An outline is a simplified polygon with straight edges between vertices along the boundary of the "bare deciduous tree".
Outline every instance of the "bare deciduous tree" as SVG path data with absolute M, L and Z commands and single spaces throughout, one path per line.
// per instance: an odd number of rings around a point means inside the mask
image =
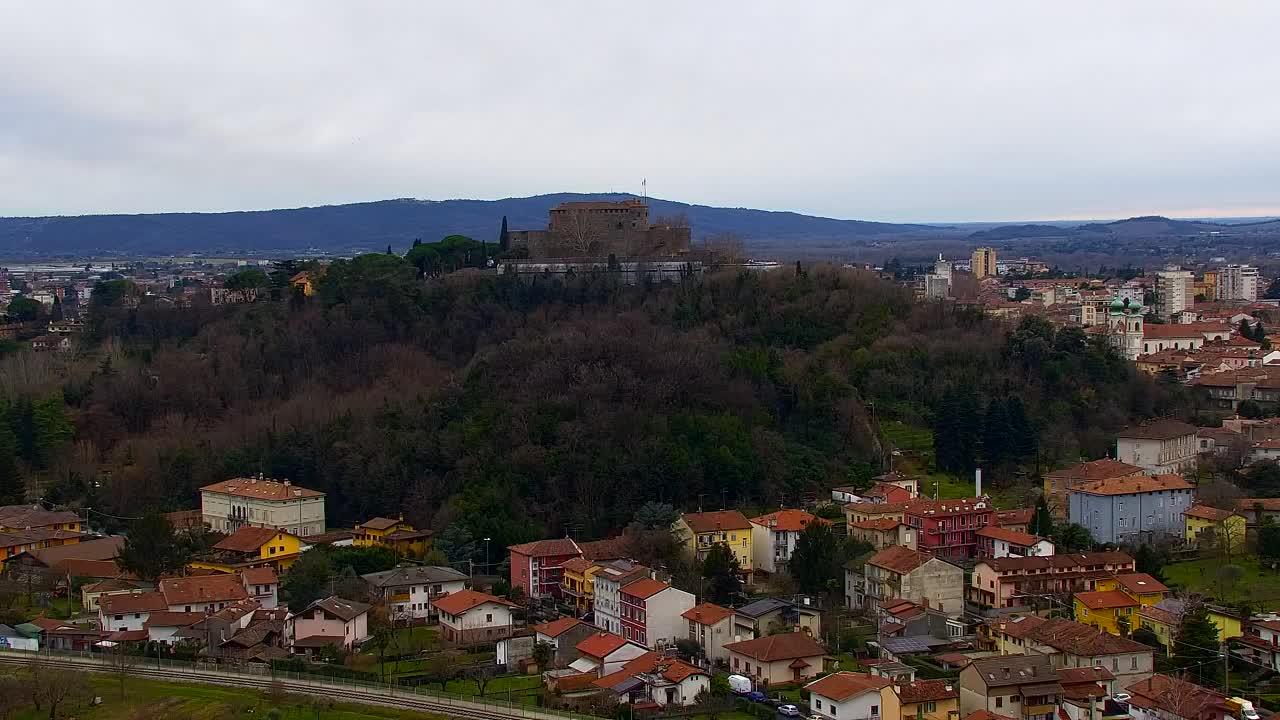
M 30 697 L 37 710 L 47 709 L 49 720 L 57 720 L 61 712 L 88 702 L 92 696 L 92 689 L 88 679 L 84 673 L 52 667 L 42 659 L 37 658 L 27 666 Z
M 590 214 L 583 210 L 566 210 L 561 212 L 561 217 L 555 226 L 559 241 L 566 249 L 579 256 L 587 256 L 592 254 L 593 250 L 598 251 L 600 245 L 606 237 L 601 227 L 594 223 Z
M 743 262 L 748 259 L 747 253 L 742 238 L 734 232 L 723 232 L 706 238 L 702 243 L 703 252 L 707 255 L 710 262 L 717 264 L 734 264 Z

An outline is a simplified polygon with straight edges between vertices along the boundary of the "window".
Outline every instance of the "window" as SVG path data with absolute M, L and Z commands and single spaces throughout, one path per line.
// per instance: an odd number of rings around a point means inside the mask
M 1013 695 L 1015 696 L 1011 696 L 1010 700 L 1012 703 L 1016 703 L 1021 701 L 1021 697 L 1018 695 Z
M 1135 654 L 1135 656 L 1131 657 L 1131 670 L 1138 670 L 1138 658 Z
M 184 608 L 184 611 L 189 613 L 190 611 L 191 613 L 191 607 L 190 605 L 186 605 Z
M 493 616 L 490 612 L 490 614 L 486 614 L 486 622 L 492 623 L 493 621 Z
M 929 712 L 931 713 L 936 711 L 936 702 L 931 701 L 924 703 L 924 708 L 925 712 Z
M 1118 512 L 1123 512 L 1124 506 L 1122 501 L 1118 502 Z
M 270 554 L 276 554 L 277 550 L 276 547 L 272 546 L 271 548 L 270 546 Z
M 819 699 L 815 697 L 814 701 L 814 705 L 815 709 L 820 710 L 822 709 L 822 701 Z
M 872 705 L 870 711 L 871 717 L 879 717 L 879 705 Z
M 834 704 L 829 707 L 829 712 L 832 717 L 836 717 L 837 715 L 837 708 Z
M 123 619 L 123 615 L 114 615 L 114 620 L 118 621 L 122 621 Z
M 1003 697 L 995 697 L 995 708 L 1003 708 Z
M 1119 662 L 1118 658 L 1113 658 L 1112 661 L 1112 670 L 1114 671 L 1118 671 L 1119 667 Z

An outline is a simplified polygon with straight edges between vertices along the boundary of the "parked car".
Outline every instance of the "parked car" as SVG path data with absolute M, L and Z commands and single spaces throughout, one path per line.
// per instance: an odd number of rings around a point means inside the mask
M 753 690 L 752 680 L 744 676 L 735 674 L 728 677 L 728 683 L 731 690 L 734 694 L 745 695 Z
M 1113 694 L 1112 699 L 1117 702 L 1122 703 L 1127 703 L 1131 700 L 1131 696 L 1129 693 L 1122 692 Z
M 763 692 L 757 691 L 753 691 L 746 694 L 746 696 L 750 701 L 755 702 L 763 702 L 766 700 L 766 696 Z
M 786 704 L 778 707 L 778 713 L 788 717 L 799 717 L 801 714 L 797 706 L 790 704 Z

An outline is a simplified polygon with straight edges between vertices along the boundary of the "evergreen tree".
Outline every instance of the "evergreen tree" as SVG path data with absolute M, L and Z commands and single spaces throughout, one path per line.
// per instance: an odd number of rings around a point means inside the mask
M 798 535 L 791 559 L 788 564 L 788 569 L 802 592 L 811 593 L 822 593 L 833 589 L 832 584 L 839 581 L 843 575 L 841 560 L 842 554 L 839 540 L 826 523 L 816 521 L 807 525 L 803 531 Z
M 702 576 L 704 580 L 704 600 L 727 606 L 734 601 L 741 592 L 742 584 L 740 578 L 741 568 L 739 562 L 728 545 L 721 543 L 714 543 L 702 563 Z
M 176 536 L 173 528 L 165 517 L 158 513 L 149 513 L 141 519 L 133 522 L 116 559 L 122 569 L 133 573 L 143 580 L 154 582 L 161 576 L 181 569 L 187 561 L 187 548 Z
M 959 411 L 958 392 L 950 387 L 943 392 L 935 410 L 932 426 L 936 466 L 942 470 L 952 470 L 959 465 L 957 439 L 955 432 L 955 421 Z
M 1257 515 L 1262 518 L 1258 527 L 1257 551 L 1260 558 L 1269 563 L 1280 562 L 1280 526 L 1269 516 L 1264 516 L 1260 510 Z
M 1001 466 L 1010 458 L 1012 447 L 1012 434 L 1006 411 L 1005 403 L 993 399 L 989 404 L 984 415 L 983 430 L 981 442 L 982 451 L 981 456 L 984 465 L 993 469 Z
M 1020 397 L 1012 396 L 1007 401 L 1006 413 L 1011 436 L 1012 455 L 1019 460 L 1025 461 L 1035 456 L 1038 445 L 1038 439 L 1037 432 L 1026 412 L 1025 406 Z
M 957 437 L 957 465 L 954 469 L 959 472 L 971 473 L 977 466 L 982 436 L 981 410 L 977 396 L 971 389 L 965 389 L 960 393 L 954 431 Z
M 1054 533 L 1054 528 L 1052 516 L 1047 504 L 1047 500 L 1044 496 L 1040 496 L 1037 501 L 1034 514 L 1028 527 L 1029 533 L 1043 537 L 1051 537 Z
M 509 249 L 509 237 L 507 217 L 503 215 L 499 239 L 499 246 L 501 251 L 505 251 Z
M 1213 685 L 1220 676 L 1219 647 L 1219 635 L 1217 627 L 1209 620 L 1207 609 L 1202 603 L 1184 612 L 1171 659 L 1172 666 L 1187 673 L 1200 684 Z
M 391 244 L 388 244 L 386 250 L 386 255 L 394 255 Z
M 0 405 L 0 504 L 21 504 L 25 499 L 25 485 L 18 466 L 19 446 L 18 439 L 9 420 L 8 406 Z
M 1135 557 L 1135 565 L 1138 572 L 1146 573 L 1158 578 L 1162 578 L 1162 570 L 1165 563 L 1165 557 L 1159 551 L 1149 544 L 1145 543 L 1139 547 Z
M 1253 339 L 1253 331 L 1251 325 L 1250 320 L 1246 318 L 1241 320 L 1239 324 L 1238 331 L 1241 336 L 1247 339 Z
M 71 440 L 74 434 L 74 428 L 66 410 L 61 393 L 56 393 L 32 405 L 32 453 L 34 461 L 42 467 L 50 467 L 61 449 Z

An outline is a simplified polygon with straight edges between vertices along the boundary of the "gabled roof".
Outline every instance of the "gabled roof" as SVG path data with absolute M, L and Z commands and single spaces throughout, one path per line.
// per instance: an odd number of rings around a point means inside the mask
M 288 481 L 279 482 L 267 479 L 249 478 L 236 478 L 201 487 L 200 491 L 271 501 L 286 501 L 304 498 L 325 497 L 324 493 L 293 485 Z
M 583 557 L 574 557 L 565 561 L 560 564 L 566 571 L 580 574 L 584 574 L 594 566 L 594 562 Z
M 1049 655 L 1007 655 L 979 658 L 974 659 L 969 666 L 985 684 L 989 688 L 1056 682 L 1057 678 Z
M 205 618 L 205 614 L 198 612 L 174 612 L 166 610 L 151 612 L 144 626 L 148 628 L 155 627 L 187 627 Z
M 774 635 L 727 644 L 724 647 L 732 652 L 766 662 L 799 658 L 807 658 L 826 655 L 825 649 L 804 632 L 794 632 Z
M 1153 652 L 1152 648 L 1132 640 L 1113 635 L 1102 630 L 1066 619 L 1048 619 L 1031 633 L 1030 639 L 1058 650 L 1082 657 L 1092 657 L 1128 653 L 1148 653 Z
M 403 522 L 403 520 L 383 517 L 376 517 L 358 524 L 357 528 L 376 530 L 388 530 Z
M 123 572 L 115 560 L 90 560 L 71 558 L 59 562 L 56 567 L 74 577 L 111 579 L 120 578 L 136 579 L 135 574 Z
M 1144 472 L 1143 468 L 1108 458 L 1086 462 L 1048 473 L 1045 477 L 1057 479 L 1082 480 L 1096 480 L 1123 477 L 1140 474 Z
M 1024 639 L 1030 636 L 1036 628 L 1047 621 L 1043 618 L 1033 615 L 1024 615 L 1004 620 L 990 620 L 987 624 L 1002 633 L 1015 638 Z
M 121 578 L 111 578 L 83 586 L 81 591 L 89 593 L 96 593 L 120 591 L 129 591 L 141 589 L 138 585 L 128 580 Z
M 581 555 L 581 551 L 576 542 L 569 538 L 556 538 L 554 539 L 546 539 L 517 545 L 509 546 L 510 551 L 529 557 L 545 557 Z
M 537 633 L 550 637 L 555 638 L 574 628 L 587 625 L 584 621 L 574 618 L 560 618 L 549 622 L 532 626 L 532 629 Z
M 350 621 L 365 613 L 370 609 L 370 605 L 334 596 L 331 596 L 314 602 L 308 606 L 307 610 L 318 608 L 346 622 Z
M 235 602 L 247 598 L 247 593 L 239 577 L 225 574 L 160 579 L 159 591 L 169 605 L 181 605 L 205 603 Z
M 902 703 L 911 703 L 926 702 L 958 698 L 958 681 L 949 679 L 935 679 L 931 680 L 920 680 L 896 686 Z
M 48 567 L 59 567 L 61 563 L 71 559 L 86 560 L 113 560 L 124 545 L 124 536 L 112 536 L 90 540 L 82 540 L 77 543 L 28 551 L 30 555 Z
M 838 702 L 869 692 L 874 692 L 878 694 L 880 690 L 892 684 L 887 678 L 863 673 L 845 672 L 837 672 L 806 684 L 803 689 Z
M 1229 332 L 1232 328 L 1225 323 L 1213 322 L 1193 322 L 1191 323 L 1176 323 L 1158 324 L 1144 323 L 1143 328 L 1143 338 L 1160 339 L 1180 339 L 1187 338 L 1194 339 L 1201 338 L 1208 333 L 1216 333 Z
M 1183 512 L 1184 516 L 1191 517 L 1214 522 L 1221 522 L 1232 516 L 1241 516 L 1237 513 L 1232 511 L 1224 510 L 1200 504 L 1195 504 Z
M 707 671 L 692 666 L 678 659 L 664 657 L 650 651 L 625 663 L 620 670 L 595 680 L 592 684 L 600 688 L 613 688 L 628 678 L 642 674 L 659 676 L 670 683 L 678 683 L 693 675 L 708 675 Z
M 1125 688 L 1132 696 L 1130 703 L 1144 709 L 1157 709 L 1187 720 L 1194 720 L 1201 717 L 1207 711 L 1217 708 L 1225 708 L 1224 704 L 1225 696 L 1201 686 L 1161 674 L 1155 674 L 1147 679 L 1136 682 Z
M 433 601 L 434 607 L 450 615 L 459 615 L 481 605 L 492 603 L 511 608 L 517 605 L 505 599 L 471 589 L 465 589 L 457 592 L 448 594 Z
M 867 560 L 867 564 L 886 569 L 901 574 L 908 573 L 929 561 L 933 556 L 927 552 L 911 549 L 907 547 L 898 545 L 891 545 L 876 553 Z
M 80 518 L 72 511 L 49 511 L 38 505 L 8 505 L 0 507 L 0 527 L 19 529 L 32 528 L 53 525 L 80 523 Z
M 1089 666 L 1087 667 L 1075 667 L 1071 668 L 1063 667 L 1058 668 L 1057 671 L 1060 681 L 1064 684 L 1094 683 L 1114 680 L 1115 676 L 1111 671 L 1101 666 Z
M 977 564 L 984 564 L 998 571 L 1013 571 L 1044 570 L 1050 568 L 1065 570 L 1095 566 L 1133 564 L 1133 558 L 1122 551 L 1101 551 L 1090 553 L 1061 554 L 1050 556 L 1036 556 L 993 558 L 978 559 Z
M 163 595 L 157 592 L 136 593 L 100 596 L 99 606 L 104 614 L 136 613 L 168 610 L 168 604 Z
M 1197 428 L 1190 424 L 1169 418 L 1161 418 L 1148 421 L 1141 424 L 1123 429 L 1117 433 L 1117 438 L 1124 439 L 1146 439 L 1165 440 L 1192 435 L 1196 434 Z
M 1026 525 L 1030 523 L 1034 516 L 1035 512 L 1035 508 L 1018 508 L 1007 510 L 998 510 L 995 514 L 995 524 L 1001 527 L 1012 525 Z
M 1080 492 L 1088 494 L 1112 496 L 1175 490 L 1191 490 L 1195 488 L 1180 475 L 1174 474 L 1162 474 L 1160 475 L 1145 475 L 1085 482 L 1072 492 Z
M 648 598 L 671 587 L 667 583 L 646 577 L 634 581 L 621 587 L 620 592 L 636 597 L 643 598 Z
M 1079 592 L 1075 594 L 1075 599 L 1091 610 L 1108 609 L 1127 607 L 1136 607 L 1138 602 L 1122 591 L 1113 590 L 1111 591 L 1099 591 Z
M 247 584 L 254 585 L 270 585 L 278 583 L 278 577 L 275 571 L 272 567 L 257 567 L 245 569 L 241 573 L 242 581 Z
M 1169 588 L 1148 573 L 1126 573 L 1115 576 L 1115 580 L 1123 587 L 1133 593 L 1138 594 L 1161 593 L 1168 592 Z
M 467 580 L 467 575 L 450 567 L 438 566 L 403 566 L 390 570 L 366 574 L 361 576 L 364 581 L 375 587 L 383 588 L 417 584 L 432 583 L 455 582 Z
M 212 549 L 243 553 L 256 553 L 265 545 L 271 541 L 279 534 L 292 535 L 285 531 L 272 528 L 260 527 L 242 526 L 214 545 Z
M 896 528 L 904 523 L 894 518 L 889 518 L 873 518 L 862 521 L 850 523 L 848 527 L 860 529 L 882 531 L 880 532 L 891 530 Z
M 603 659 L 628 643 L 624 638 L 613 634 L 601 631 L 579 642 L 574 648 L 582 654 L 594 658 Z
M 1005 528 L 994 526 L 986 526 L 979 530 L 976 535 L 982 537 L 986 537 L 1007 542 L 1011 544 L 1026 547 L 1031 546 L 1043 540 L 1043 538 L 1028 533 L 1011 530 Z
M 825 524 L 831 524 L 829 520 L 823 519 L 804 511 L 795 509 L 784 509 L 750 519 L 752 523 L 775 531 L 794 532 L 802 531 L 808 525 L 816 521 Z
M 682 617 L 699 624 L 709 626 L 714 625 L 733 615 L 735 611 L 712 603 L 704 602 L 682 613 Z
M 750 530 L 751 524 L 743 514 L 736 510 L 722 510 L 697 513 L 689 513 L 682 516 L 684 521 L 694 533 L 701 533 L 718 532 L 722 530 Z

